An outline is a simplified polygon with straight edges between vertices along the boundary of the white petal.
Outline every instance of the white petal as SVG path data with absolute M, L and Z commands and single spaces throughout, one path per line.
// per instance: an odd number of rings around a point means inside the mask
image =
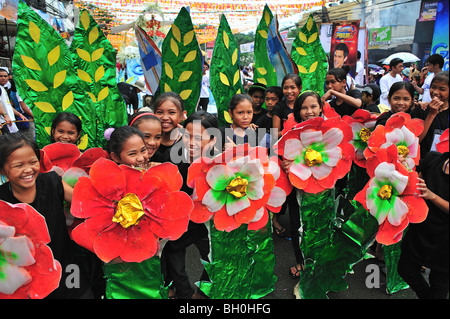
M 254 181 L 249 183 L 247 189 L 247 196 L 252 200 L 258 200 L 264 197 L 263 186 L 264 188 L 264 179 L 260 178 L 262 179 L 256 180 Z
M 418 137 L 415 137 L 413 142 L 410 144 L 409 144 L 408 148 L 409 152 L 408 157 L 413 158 L 417 157 L 418 153 L 419 139 Z
M 1 243 L 3 239 L 14 236 L 15 232 L 15 227 L 11 226 L 5 225 L 0 224 L 0 243 Z
M 313 143 L 317 143 L 322 141 L 322 132 L 308 129 L 300 133 L 300 139 L 305 148 L 307 148 Z
M 289 139 L 285 141 L 284 152 L 284 158 L 285 158 L 289 160 L 294 160 L 298 157 L 299 157 L 304 147 L 300 140 L 296 139 Z
M 275 180 L 279 180 L 277 179 L 279 178 L 281 173 L 281 169 L 278 163 L 272 160 L 270 162 L 269 160 L 269 165 L 268 169 L 271 174 L 272 174 Z
M 213 189 L 209 189 L 205 194 L 202 200 L 202 204 L 206 206 L 210 212 L 215 212 L 221 209 L 225 203 L 227 198 L 227 193 L 225 192 L 214 191 Z
M 336 147 L 342 142 L 343 138 L 343 133 L 340 129 L 336 128 L 332 128 L 323 134 L 323 141 L 325 145 L 325 149 L 331 149 Z
M 2 265 L 2 271 L 6 279 L 7 280 L 0 280 L 0 293 L 7 294 L 7 295 L 12 294 L 19 288 L 24 285 L 31 281 L 31 276 L 22 268 L 10 264 Z
M 416 138 L 416 137 L 409 129 L 404 126 L 401 129 L 402 132 L 404 137 L 404 141 L 408 146 L 412 144 Z
M 264 169 L 259 159 L 257 159 L 244 164 L 236 174 L 244 178 L 244 177 L 250 182 L 262 179 L 264 174 Z
M 386 133 L 386 143 L 389 143 L 397 145 L 398 144 L 404 141 L 404 137 L 403 133 L 401 129 L 396 128 L 393 131 Z
M 389 180 L 391 175 L 395 170 L 395 165 L 390 163 L 384 162 L 377 166 L 374 173 L 377 180 L 382 181 L 382 182 L 385 181 Z
M 293 162 L 290 167 L 289 169 L 290 173 L 292 173 L 304 181 L 308 179 L 311 175 L 312 173 L 309 167 L 303 164 Z
M 264 207 L 261 208 L 256 211 L 256 212 L 255 216 L 251 222 L 256 222 L 260 220 L 264 215 L 265 209 Z
M 340 147 L 336 147 L 332 149 L 328 149 L 323 152 L 322 153 L 322 157 L 323 159 L 325 164 L 331 167 L 335 167 L 339 161 L 342 157 L 342 151 Z M 323 156 L 325 154 L 328 156 Z
M 232 216 L 246 208 L 250 207 L 251 204 L 249 198 L 245 196 L 239 199 L 230 194 L 228 194 L 226 205 L 227 215 Z
M 399 226 L 403 220 L 406 213 L 407 215 L 408 211 L 408 207 L 399 197 L 395 197 L 394 199 L 393 208 L 390 212 L 388 216 L 388 222 L 394 226 Z
M 286 194 L 282 188 L 275 186 L 272 190 L 272 191 L 268 200 L 267 205 L 274 207 L 279 207 L 283 205 L 286 199 Z
M 17 237 L 9 237 L 4 240 L 0 246 L 0 250 L 6 257 L 7 262 L 14 264 L 18 266 L 29 266 L 35 263 L 34 254 L 34 247 L 30 239 L 26 236 L 19 236 Z M 13 258 L 10 256 L 14 256 Z
M 332 171 L 332 167 L 329 166 L 324 163 L 323 163 L 319 165 L 314 165 L 310 167 L 310 169 L 315 179 L 319 180 L 323 179 L 329 176 Z
M 406 176 L 397 171 L 393 171 L 390 176 L 389 179 L 389 180 L 391 183 L 395 188 L 399 194 L 402 194 L 406 187 L 408 183 L 408 176 Z
M 353 135 L 353 139 L 360 139 L 359 136 L 360 131 L 364 128 L 364 125 L 358 122 L 354 122 L 350 124 L 350 126 L 352 130 Z
M 216 165 L 212 167 L 211 167 L 206 176 L 206 180 L 210 187 L 214 189 L 215 190 L 224 190 L 229 183 L 230 179 L 236 178 L 233 172 L 228 166 L 224 165 Z

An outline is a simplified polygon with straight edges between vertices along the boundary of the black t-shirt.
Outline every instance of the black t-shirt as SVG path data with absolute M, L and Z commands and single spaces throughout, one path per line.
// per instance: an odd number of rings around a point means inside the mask
M 288 118 L 289 116 L 293 111 L 286 103 L 285 101 L 280 101 L 274 106 L 272 112 L 273 116 L 277 116 L 280 118 L 281 122 L 281 131 L 282 131 L 284 127 L 284 123 Z
M 369 112 L 376 113 L 380 113 L 380 109 L 379 109 L 377 104 L 376 103 L 372 103 L 368 105 L 367 106 L 363 105 L 362 109 L 368 110 Z
M 449 127 L 449 109 L 446 110 L 438 113 L 431 124 L 429 129 L 427 133 L 420 144 L 421 158 L 424 158 L 430 150 L 433 143 L 434 134 L 436 129 L 442 132 Z M 419 118 L 425 121 L 429 113 L 429 109 L 423 111 L 421 107 L 416 107 L 411 113 L 412 118 Z
M 263 117 L 267 114 L 267 110 L 263 108 L 262 107 L 260 112 L 256 114 L 257 113 L 253 113 L 253 117 L 251 123 L 255 123 L 256 124 L 258 120 L 262 117 Z
M 352 116 L 353 114 L 358 108 L 344 102 L 337 106 L 336 99 L 334 99 L 329 102 L 330 106 L 334 108 L 335 110 L 341 117 L 345 115 Z M 357 90 L 351 90 L 346 92 L 347 95 L 357 99 L 360 99 L 362 102 L 362 95 L 361 91 Z
M 51 240 L 51 242 L 47 245 L 51 248 L 54 258 L 59 261 L 62 267 L 62 276 L 59 287 L 46 298 L 68 299 L 79 298 L 86 290 L 91 280 L 89 276 L 90 269 L 89 268 L 93 261 L 85 256 L 84 251 L 74 242 L 70 239 L 66 224 L 64 212 L 64 191 L 61 177 L 54 172 L 39 174 L 36 180 L 36 196 L 34 201 L 29 204 L 41 214 L 45 218 Z M 69 265 L 77 265 L 80 271 L 80 288 L 72 288 L 66 287 L 66 276 L 74 276 L 74 272 L 67 267 Z M 13 204 L 22 203 L 16 199 L 10 189 L 10 183 L 8 182 L 0 186 L 0 199 Z
M 389 110 L 389 111 L 383 113 L 377 118 L 376 125 L 381 125 L 385 126 L 387 121 L 394 113 L 391 113 L 393 112 Z
M 422 223 L 410 224 L 402 243 L 402 252 L 406 257 L 432 269 L 449 272 L 449 214 L 441 210 L 430 201 L 426 200 L 429 210 L 426 220 Z M 428 189 L 439 196 L 444 200 L 449 201 L 449 176 L 443 172 L 443 167 L 445 162 L 449 157 L 449 152 L 442 154 L 436 152 L 429 152 L 424 159 L 421 160 L 418 168 L 421 172 Z

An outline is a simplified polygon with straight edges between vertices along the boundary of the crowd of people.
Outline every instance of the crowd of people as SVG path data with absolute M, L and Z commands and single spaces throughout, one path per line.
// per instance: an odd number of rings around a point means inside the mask
M 301 78 L 295 74 L 286 75 L 280 87 L 253 83 L 249 85 L 245 94 L 236 94 L 230 101 L 228 110 L 232 123 L 225 127 L 219 127 L 217 116 L 208 112 L 207 78 L 197 111 L 187 116 L 181 97 L 173 92 L 161 94 L 153 102 L 150 108 L 136 109 L 130 117 L 128 126 L 116 128 L 108 138 L 105 149 L 115 163 L 137 168 L 148 168 L 164 162 L 173 162 L 173 149 L 177 149 L 185 161 L 175 162 L 184 180 L 181 190 L 192 196 L 193 191 L 186 183 L 188 168 L 196 158 L 207 155 L 211 157 L 230 147 L 245 143 L 270 149 L 283 134 L 297 124 L 317 117 L 350 116 L 360 108 L 378 115 L 377 125 L 383 125 L 395 113 L 404 112 L 424 121 L 424 130 L 420 137 L 421 163 L 418 168 L 421 177 L 418 189 L 430 208 L 427 220 L 421 224 L 411 225 L 403 241 L 399 272 L 420 298 L 446 298 L 448 292 L 449 228 L 448 153 L 442 154 L 435 152 L 437 139 L 449 126 L 449 82 L 448 71 L 443 71 L 443 57 L 433 54 L 427 61 L 428 76 L 411 67 L 409 76 L 404 76 L 403 60 L 393 59 L 389 70 L 377 83 L 373 82 L 364 85 L 360 80 L 349 85 L 348 74 L 343 68 L 333 68 L 328 71 L 324 82 L 325 93 L 322 97 L 316 92 L 303 89 Z M 104 282 L 101 275 L 101 265 L 93 254 L 79 249 L 69 238 L 63 213 L 64 201 L 71 202 L 73 189 L 54 172 L 40 173 L 40 152 L 34 140 L 33 114 L 15 92 L 13 81 L 9 78 L 10 88 L 4 88 L 10 74 L 5 70 L 0 70 L 0 79 L 2 134 L 0 138 L 0 170 L 3 180 L 0 190 L 0 199 L 12 203 L 28 203 L 45 216 L 52 241 L 50 245 L 57 260 L 66 265 L 78 258 L 84 258 L 84 262 L 75 261 L 87 267 L 86 271 L 96 274 L 91 281 L 82 283 L 83 291 L 75 295 L 62 285 L 51 296 L 63 298 L 95 298 L 103 294 Z M 209 260 L 208 230 L 205 225 L 190 222 L 187 231 L 180 239 L 167 242 L 161 257 L 164 262 L 162 272 L 171 298 L 207 298 L 192 287 L 185 269 L 185 256 L 188 245 L 196 245 L 203 260 Z M 298 279 L 304 267 L 304 258 L 299 244 L 300 228 L 299 204 L 294 191 L 288 195 L 279 215 L 273 213 L 272 224 L 274 234 L 281 237 L 290 236 L 296 263 L 286 269 L 292 277 Z M 83 128 L 80 119 L 72 113 L 60 113 L 52 124 L 49 143 L 79 143 Z M 420 274 L 423 266 L 431 269 L 429 283 L 425 282 Z M 280 214 L 289 214 L 289 225 L 282 225 L 279 220 Z M 212 128 L 222 131 L 221 140 L 209 133 Z M 285 159 L 281 162 L 282 169 L 287 171 L 292 162 Z M 204 64 L 205 74 L 210 65 Z

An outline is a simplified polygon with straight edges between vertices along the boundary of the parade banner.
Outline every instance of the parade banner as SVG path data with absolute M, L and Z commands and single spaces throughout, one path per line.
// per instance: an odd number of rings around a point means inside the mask
M 350 73 L 353 77 L 355 72 L 357 59 L 358 37 L 360 20 L 355 20 L 353 21 L 345 21 L 337 22 L 333 23 L 333 34 L 331 42 L 330 59 L 334 68 L 339 68 L 345 65 L 350 65 Z
M 441 54 L 444 58 L 444 67 L 441 69 L 447 71 L 449 70 L 449 2 L 445 0 L 440 0 L 437 7 L 437 12 L 436 16 L 434 33 L 433 37 L 432 46 L 432 54 Z

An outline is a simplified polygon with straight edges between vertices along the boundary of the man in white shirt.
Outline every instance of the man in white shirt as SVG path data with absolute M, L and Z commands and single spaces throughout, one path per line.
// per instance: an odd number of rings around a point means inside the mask
M 355 75 L 355 81 L 356 85 L 364 86 L 364 66 L 362 62 L 360 61 L 361 57 L 361 52 L 359 51 L 357 51 L 357 59 Z
M 425 80 L 421 88 L 418 86 L 416 81 L 413 80 L 412 83 L 417 93 L 422 94 L 422 102 L 427 102 L 425 103 L 431 102 L 432 99 L 430 95 L 430 84 L 434 77 L 437 73 L 442 72 L 442 68 L 444 64 L 444 58 L 439 54 L 432 54 L 426 61 L 428 64 L 428 69 L 429 73 Z
M 403 77 L 401 75 L 404 69 L 403 60 L 397 58 L 393 58 L 390 63 L 390 71 L 385 75 L 381 78 L 379 83 L 381 92 L 380 100 L 380 104 L 384 105 L 390 109 L 390 105 L 388 101 L 388 95 L 390 88 L 394 83 L 398 82 L 403 81 Z

